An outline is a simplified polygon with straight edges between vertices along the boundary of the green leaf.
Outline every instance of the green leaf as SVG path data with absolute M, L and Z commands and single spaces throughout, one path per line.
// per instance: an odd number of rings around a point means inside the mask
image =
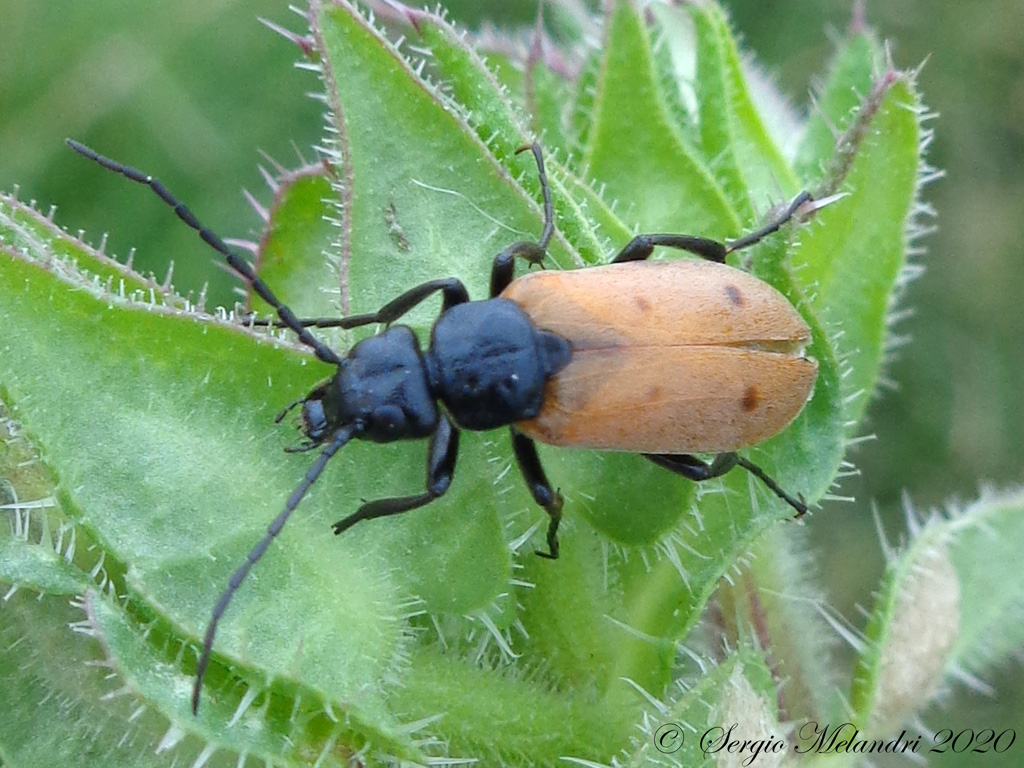
M 129 714 L 142 706 L 151 718 L 143 745 L 189 737 L 186 758 L 251 756 L 279 765 L 477 759 L 493 765 L 558 765 L 568 758 L 604 765 L 622 757 L 653 761 L 651 723 L 668 715 L 697 731 L 743 712 L 774 729 L 779 668 L 809 676 L 817 667 L 800 658 L 786 666 L 752 648 L 770 627 L 780 653 L 805 654 L 786 611 L 769 599 L 763 621 L 722 590 L 718 602 L 737 609 L 709 631 L 732 651 L 706 670 L 679 660 L 724 577 L 751 589 L 780 588 L 798 554 L 782 550 L 770 569 L 759 565 L 793 511 L 755 479 L 740 472 L 699 485 L 683 481 L 635 455 L 540 448 L 545 469 L 566 500 L 558 563 L 534 557 L 547 521 L 515 471 L 506 433 L 464 433 L 451 492 L 417 513 L 362 524 L 336 539 L 328 527 L 367 500 L 423 492 L 425 445 L 352 443 L 340 451 L 223 614 L 198 719 L 187 702 L 196 649 L 217 598 L 312 464 L 312 455 L 284 453 L 302 437 L 274 417 L 333 371 L 275 329 L 241 326 L 229 315 L 211 314 L 65 234 L 34 209 L 7 197 L 0 203 L 0 393 L 53 477 L 28 481 L 14 460 L 2 464 L 12 495 L 10 534 L 0 537 L 0 579 L 8 584 L 12 642 L 45 634 L 56 619 L 51 596 L 29 611 L 28 591 L 84 595 L 85 631 L 100 642 Z M 318 73 L 327 110 L 322 163 L 275 171 L 258 241 L 250 247 L 262 280 L 304 317 L 373 312 L 415 284 L 445 276 L 463 280 L 473 298 L 486 298 L 491 260 L 514 241 L 536 239 L 544 223 L 540 181 L 530 153 L 516 154 L 541 124 L 557 226 L 547 267 L 603 264 L 639 230 L 734 238 L 761 224 L 762 203 L 801 186 L 772 139 L 724 17 L 718 7 L 658 8 L 649 21 L 629 2 L 609 6 L 602 49 L 582 62 L 579 77 L 507 55 L 501 66 L 533 68 L 536 105 L 509 75 L 500 78 L 444 16 L 389 4 L 392 22 L 410 24 L 405 47 L 391 43 L 358 6 L 339 0 L 311 5 L 308 67 Z M 919 128 L 909 78 L 894 75 L 863 105 L 821 186 L 851 194 L 741 255 L 746 268 L 784 293 L 809 322 L 819 374 L 813 398 L 790 428 L 745 452 L 790 492 L 818 501 L 835 480 L 850 419 L 848 380 L 873 387 L 918 178 Z M 20 656 L 3 668 L 15 691 L 16 723 L 36 705 L 32 665 Z M 403 317 L 426 345 L 439 302 L 432 299 Z M 82 723 L 103 722 L 103 696 L 81 682 Z M 354 332 L 319 329 L 316 334 L 341 354 L 374 328 Z M 801 692 L 801 713 L 829 705 L 834 688 Z M 691 59 L 702 77 L 688 101 L 682 62 Z M 0 756 L 13 762 L 18 735 L 0 731 Z M 862 256 L 882 231 L 885 258 Z M 24 499 L 52 499 L 44 512 L 26 512 Z M 857 286 L 844 273 L 856 260 L 865 275 Z M 68 729 L 73 744 L 86 748 L 81 732 Z M 871 230 L 849 217 L 874 216 Z M 97 174 L 96 184 L 129 182 Z
M 267 210 L 266 230 L 256 248 L 255 259 L 260 277 L 281 296 L 296 297 L 291 307 L 302 317 L 336 317 L 342 309 L 342 288 L 346 278 L 339 270 L 340 259 L 329 256 L 336 250 L 345 251 L 346 243 L 335 247 L 339 232 L 330 219 L 340 214 L 331 208 L 337 204 L 327 169 L 323 164 L 312 164 L 293 172 L 282 171 L 272 181 L 274 200 Z M 250 307 L 261 314 L 270 313 L 269 306 L 249 291 Z M 317 286 L 319 291 L 305 290 L 311 286 Z
M 468 45 L 465 37 L 439 14 L 403 8 L 423 44 L 431 55 L 421 61 L 444 77 L 445 88 L 440 91 L 451 96 L 443 101 L 448 109 L 463 118 L 498 161 L 508 164 L 513 155 L 534 140 L 527 128 L 522 105 L 513 102 L 511 95 L 475 50 Z M 558 223 L 556 240 L 566 240 L 579 255 L 567 259 L 551 253 L 554 261 L 564 268 L 580 265 L 580 258 L 587 264 L 603 263 L 606 258 L 606 244 L 609 239 L 625 239 L 629 229 L 608 207 L 599 195 L 560 161 L 570 149 L 557 141 L 558 132 L 543 134 L 545 161 Z M 519 172 L 517 183 L 524 185 L 535 200 L 541 201 L 540 185 L 533 168 L 527 163 L 525 173 Z M 527 60 L 531 72 L 539 75 L 548 71 Z M 546 83 L 553 88 L 556 80 L 549 71 Z M 521 162 L 514 167 L 518 170 L 524 166 Z
M 895 296 L 906 281 L 908 241 L 923 210 L 916 201 L 923 172 L 919 158 L 924 135 L 921 123 L 922 110 L 910 76 L 892 71 L 877 81 L 839 147 L 831 167 L 824 194 L 840 191 L 848 196 L 819 212 L 813 225 L 805 228 L 794 260 L 797 274 L 825 328 L 834 335 L 839 357 L 851 372 L 843 380 L 843 395 L 848 421 L 858 423 L 879 379 L 886 349 L 887 330 Z
M 1024 534 L 1024 493 L 1020 489 L 1003 493 L 987 492 L 965 510 L 962 521 L 954 519 L 955 535 L 949 545 L 952 562 L 960 579 L 960 607 L 961 627 L 952 651 L 949 671 L 959 667 L 979 675 L 992 670 L 1020 648 L 1024 640 L 1024 615 L 1021 611 L 1020 595 L 1024 593 L 1024 575 L 1016 565 L 1015 552 L 1019 552 Z
M 80 594 L 90 583 L 87 575 L 63 559 L 51 548 L 40 543 L 33 544 L 22 538 L 15 536 L 0 536 L 0 580 L 7 583 L 49 594 Z
M 839 42 L 830 65 L 827 80 L 816 96 L 813 109 L 798 147 L 794 163 L 798 174 L 804 179 L 818 179 L 824 174 L 836 150 L 837 143 L 859 112 L 863 99 L 870 93 L 873 79 L 882 68 L 883 52 L 874 34 L 868 29 L 857 29 Z
M 166 721 L 149 711 L 136 712 L 139 704 L 129 696 L 118 695 L 98 647 L 83 631 L 83 612 L 62 596 L 35 597 L 24 590 L 3 605 L 0 638 L 5 651 L 0 656 L 0 702 L 5 716 L 0 719 L 0 752 L 5 768 L 66 765 L 94 768 L 128 765 L 144 768 L 169 765 L 168 755 L 155 751 L 163 736 L 170 731 Z M 198 751 L 192 743 L 174 756 L 194 759 Z
M 128 564 L 127 586 L 188 636 L 199 637 L 218 592 L 301 475 L 303 463 L 280 452 L 291 440 L 272 424 L 284 391 L 300 391 L 313 381 L 303 356 L 247 337 L 224 325 L 105 304 L 82 292 L 63 290 L 55 278 L 17 259 L 0 260 L 0 280 L 21 290 L 5 294 L 0 314 L 9 330 L 5 360 L 19 363 L 3 372 L 14 410 L 44 447 L 46 462 L 60 469 L 62 486 L 71 497 L 75 519 L 117 561 Z M 322 532 L 333 518 L 324 490 L 340 484 L 346 456 L 331 471 L 289 532 L 240 596 L 219 637 L 218 649 L 243 649 L 248 664 L 298 678 L 332 698 L 347 699 L 392 673 L 402 656 L 406 637 L 401 625 L 409 595 L 389 577 L 386 547 L 350 542 L 330 570 L 316 565 L 337 553 L 331 536 L 301 534 L 306 524 Z M 372 647 L 376 652 L 338 657 L 335 643 L 349 648 Z M 380 700 L 360 694 L 358 710 L 380 710 Z M 65 365 L 68 349 L 77 349 L 75 366 Z M 177 691 L 184 708 L 187 690 Z M 61 317 L 60 324 L 39 319 Z M 86 408 L 67 407 L 79 400 Z
M 628 1 L 610 4 L 604 47 L 594 95 L 594 116 L 582 162 L 602 184 L 604 197 L 617 203 L 620 212 L 644 231 L 671 231 L 700 232 L 714 238 L 737 232 L 740 223 L 703 159 L 678 130 L 662 95 L 647 32 L 637 10 Z
M 12 585 L 12 591 L 3 597 L 8 601 L 20 588 L 52 595 L 79 595 L 93 584 L 87 571 L 95 565 L 95 560 L 83 566 L 82 547 L 74 530 L 59 513 L 59 502 L 55 497 L 52 479 L 42 466 L 39 455 L 17 422 L 11 419 L 0 402 L 0 429 L 6 438 L 0 444 L 0 513 L 10 518 L 10 525 L 0 525 L 0 582 Z
M 761 654 L 744 645 L 716 666 L 704 660 L 705 671 L 694 684 L 671 691 L 667 701 L 647 718 L 641 727 L 641 738 L 635 737 L 626 766 L 666 765 L 676 767 L 719 764 L 730 755 L 736 756 L 736 745 L 729 749 L 728 743 L 741 740 L 744 732 L 756 733 L 759 740 L 780 743 L 786 730 L 779 725 L 772 678 Z M 749 757 L 754 747 L 749 744 L 742 757 Z
M 11 195 L 0 193 L 0 246 L 11 255 L 41 264 L 92 291 L 113 294 L 122 297 L 135 297 L 143 300 L 173 302 L 177 300 L 170 288 L 169 277 L 164 285 L 138 274 L 105 254 L 102 245 L 98 250 L 63 231 L 53 222 L 54 210 L 45 215 Z
M 697 40 L 697 65 L 695 85 L 700 112 L 700 133 L 703 153 L 714 160 L 714 171 L 733 205 L 747 218 L 753 210 L 778 194 L 792 195 L 800 190 L 800 183 L 776 146 L 752 102 L 738 51 L 723 10 L 713 3 L 695 3 L 687 6 L 695 23 Z

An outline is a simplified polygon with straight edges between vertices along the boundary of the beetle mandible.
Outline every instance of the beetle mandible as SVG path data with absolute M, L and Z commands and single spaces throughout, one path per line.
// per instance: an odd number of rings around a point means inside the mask
M 534 443 L 633 452 L 680 476 L 697 482 L 718 477 L 739 465 L 803 516 L 807 508 L 803 498 L 790 496 L 758 466 L 735 452 L 777 434 L 799 414 L 813 390 L 818 365 L 801 354 L 810 337 L 809 327 L 784 296 L 764 282 L 724 264 L 727 255 L 757 243 L 786 224 L 811 197 L 805 192 L 795 198 L 781 215 L 759 230 L 729 242 L 681 234 L 638 234 L 606 266 L 570 271 L 541 271 L 515 279 L 515 259 L 541 265 L 554 232 L 553 206 L 540 145 L 527 146 L 536 159 L 544 206 L 544 225 L 539 241 L 516 242 L 493 259 L 489 299 L 473 301 L 458 278 L 433 279 L 406 291 L 376 312 L 342 318 L 299 319 L 235 252 L 156 179 L 68 139 L 69 147 L 103 167 L 149 187 L 277 312 L 276 324 L 291 329 L 335 373 L 276 417 L 299 405 L 306 442 L 296 450 L 322 449 L 317 459 L 219 597 L 206 630 L 192 694 L 192 709 L 196 712 L 218 625 L 235 592 L 338 450 L 354 438 L 379 442 L 429 438 L 426 487 L 422 494 L 371 501 L 332 526 L 337 535 L 359 522 L 415 510 L 446 494 L 453 478 L 461 429 L 484 430 L 509 426 L 514 457 L 536 503 L 549 515 L 546 558 L 557 559 L 563 499 L 547 479 Z M 387 329 L 356 344 L 342 357 L 310 333 L 309 327 L 355 328 L 382 323 Z M 424 351 L 410 327 L 392 324 L 420 303 L 440 292 L 443 304 Z M 646 261 L 658 245 L 688 252 L 702 260 Z M 716 454 L 710 463 L 691 455 L 696 452 Z

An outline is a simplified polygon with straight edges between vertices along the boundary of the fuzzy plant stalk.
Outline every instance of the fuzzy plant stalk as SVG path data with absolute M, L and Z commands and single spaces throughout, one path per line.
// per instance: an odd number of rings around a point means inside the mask
M 235 599 L 220 628 L 197 716 L 189 697 L 203 632 L 216 596 L 310 466 L 311 456 L 284 452 L 300 436 L 274 415 L 330 372 L 285 333 L 238 320 L 267 313 L 258 297 L 230 310 L 210 309 L 60 229 L 53 216 L 6 193 L 0 200 L 0 479 L 0 765 L 136 766 L 477 764 L 492 766 L 734 765 L 729 755 L 700 748 L 698 735 L 735 721 L 784 743 L 786 763 L 857 762 L 858 754 L 800 754 L 792 748 L 807 722 L 852 722 L 865 737 L 890 738 L 954 679 L 975 680 L 1020 642 L 1022 580 L 1010 557 L 1022 543 L 1020 494 L 991 494 L 955 513 L 913 516 L 911 545 L 887 550 L 890 566 L 869 624 L 861 634 L 834 620 L 802 567 L 811 557 L 788 507 L 742 472 L 696 487 L 632 455 L 541 448 L 552 482 L 566 496 L 560 560 L 538 559 L 545 520 L 514 471 L 507 433 L 465 433 L 455 482 L 445 498 L 415 513 L 358 525 L 336 539 L 329 526 L 365 500 L 419 491 L 423 483 L 424 444 L 351 444 L 339 453 Z M 870 31 L 858 25 L 841 38 L 808 116 L 800 118 L 738 49 L 725 13 L 711 1 L 639 7 L 622 0 L 591 17 L 572 2 L 549 3 L 559 42 L 538 31 L 466 34 L 439 12 L 328 0 L 301 9 L 291 31 L 271 24 L 295 49 L 325 110 L 325 134 L 312 163 L 270 167 L 259 239 L 235 246 L 300 317 L 372 312 L 412 285 L 434 277 L 459 277 L 475 299 L 486 297 L 489 261 L 513 241 L 537 238 L 544 219 L 534 159 L 515 151 L 538 138 L 544 149 L 557 219 L 548 268 L 576 269 L 603 263 L 637 231 L 693 233 L 728 240 L 758 227 L 774 206 L 802 191 L 839 199 L 742 255 L 736 263 L 782 291 L 810 325 L 819 374 L 813 397 L 789 429 L 746 453 L 823 516 L 846 466 L 843 459 L 890 355 L 890 327 L 926 212 L 918 193 L 931 174 L 921 157 L 929 137 L 913 71 L 896 70 Z M 843 672 L 831 655 L 838 636 L 855 647 L 856 670 Z M 407 319 L 425 339 L 437 307 L 425 306 Z M 321 335 L 335 349 L 346 350 L 361 334 L 334 330 Z M 982 594 L 1012 628 L 963 601 Z M 96 169 L 91 184 L 128 183 Z M 686 738 L 669 744 L 666 723 Z

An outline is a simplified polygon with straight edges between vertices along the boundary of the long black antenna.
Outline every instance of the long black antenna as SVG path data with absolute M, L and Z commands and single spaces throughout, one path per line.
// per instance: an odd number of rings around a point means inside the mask
M 337 431 L 330 443 L 325 446 L 317 460 L 307 471 L 303 480 L 290 496 L 283 510 L 271 523 L 263 537 L 248 554 L 246 560 L 232 575 L 214 607 L 204 638 L 203 647 L 198 661 L 191 702 L 193 714 L 197 713 L 205 671 L 209 662 L 218 625 L 234 595 L 252 568 L 262 557 L 310 488 L 316 481 L 334 454 L 355 436 L 358 428 L 354 425 L 347 425 Z
M 310 347 L 321 361 L 337 366 L 342 362 L 336 353 L 313 336 L 288 306 L 282 303 L 271 290 L 255 273 L 250 265 L 227 246 L 214 232 L 203 225 L 183 202 L 178 199 L 157 179 L 106 157 L 71 139 L 66 142 L 73 150 L 103 167 L 136 182 L 146 185 L 162 200 L 170 206 L 181 220 L 200 235 L 201 239 L 224 257 L 231 268 L 241 275 L 251 287 L 253 291 L 275 310 L 283 326 L 290 328 L 306 346 Z M 208 666 L 218 625 L 233 597 L 253 567 L 262 557 L 335 453 L 357 435 L 360 428 L 353 423 L 339 429 L 323 449 L 317 460 L 307 471 L 303 480 L 289 497 L 284 508 L 268 527 L 266 533 L 248 554 L 245 562 L 233 573 L 215 605 L 205 633 L 202 649 L 198 661 L 191 702 L 193 713 L 197 713 L 203 680 Z
M 66 142 L 73 150 L 103 167 L 136 182 L 146 185 L 166 203 L 170 206 L 181 220 L 198 233 L 202 240 L 225 257 L 230 267 L 240 274 L 258 295 L 275 310 L 283 325 L 295 332 L 301 342 L 312 349 L 321 361 L 335 365 L 342 361 L 336 353 L 312 335 L 289 307 L 281 302 L 270 289 L 256 274 L 248 263 L 234 252 L 211 230 L 203 225 L 183 202 L 179 201 L 158 179 L 99 154 L 82 144 L 69 138 Z

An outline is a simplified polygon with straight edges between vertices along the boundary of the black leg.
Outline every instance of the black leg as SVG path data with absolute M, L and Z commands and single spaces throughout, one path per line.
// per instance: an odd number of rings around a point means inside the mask
M 643 454 L 644 457 L 661 467 L 688 479 L 698 482 L 722 476 L 738 465 L 759 479 L 775 494 L 797 511 L 795 517 L 799 519 L 807 512 L 807 506 L 802 496 L 794 497 L 785 492 L 762 468 L 732 452 L 715 455 L 711 465 L 689 454 Z
M 688 252 L 710 261 L 723 263 L 728 254 L 755 244 L 776 231 L 793 218 L 797 210 L 811 199 L 809 192 L 803 192 L 795 198 L 781 215 L 764 227 L 739 239 L 725 243 L 697 236 L 668 234 L 648 234 L 635 236 L 613 259 L 612 263 L 646 260 L 657 246 L 669 247 Z
M 798 209 L 813 198 L 808 191 L 803 191 L 794 199 L 783 213 L 773 221 L 762 228 L 739 239 L 727 243 L 727 249 L 730 253 L 753 245 L 776 231 L 782 226 L 792 219 Z
M 517 154 L 530 149 L 536 159 L 544 204 L 545 222 L 539 242 L 517 242 L 495 257 L 492 266 L 490 286 L 490 298 L 497 297 L 514 279 L 515 258 L 522 258 L 532 265 L 541 264 L 546 255 L 546 249 L 554 232 L 554 214 L 549 185 L 544 164 L 542 151 L 537 143 L 517 149 Z
M 454 305 L 470 301 L 468 292 L 462 282 L 454 278 L 444 278 L 426 282 L 414 287 L 398 296 L 376 312 L 339 318 L 322 318 L 297 320 L 299 325 L 324 328 L 333 327 L 350 329 L 378 323 L 390 324 L 438 291 L 442 293 L 442 313 Z M 278 321 L 252 319 L 247 323 L 254 326 L 281 325 Z
M 326 318 L 299 318 L 297 323 L 306 328 L 314 327 L 323 328 L 338 327 L 347 321 L 349 318 L 328 317 Z M 278 327 L 283 327 L 282 321 L 265 318 L 259 318 L 250 314 L 240 318 L 240 322 L 246 326 L 259 327 L 265 327 L 269 326 Z
M 337 327 L 353 328 L 376 323 L 390 324 L 438 291 L 442 293 L 442 313 L 454 305 L 469 302 L 468 292 L 462 282 L 454 278 L 445 278 L 426 282 L 412 288 L 395 298 L 375 313 L 340 318 Z
M 645 260 L 650 256 L 656 246 L 664 246 L 686 251 L 711 261 L 723 263 L 728 252 L 725 244 L 706 238 L 694 236 L 665 234 L 637 235 L 612 259 L 612 263 L 618 263 Z
M 302 481 L 287 500 L 284 510 L 270 524 L 264 536 L 249 553 L 245 562 L 230 577 L 228 585 L 220 596 L 213 610 L 204 638 L 203 646 L 197 665 L 196 675 L 192 695 L 192 707 L 193 715 L 197 713 L 203 679 L 209 662 L 218 625 L 232 598 L 252 568 L 262 557 L 310 488 L 316 481 L 334 454 L 357 434 L 355 428 L 350 425 L 337 431 L 331 440 L 322 451 L 316 462 L 310 467 Z
M 550 519 L 547 534 L 548 552 L 537 551 L 538 555 L 551 559 L 557 559 L 559 555 L 559 545 L 557 533 L 560 524 L 563 501 L 561 494 L 552 489 L 539 459 L 534 441 L 524 435 L 514 427 L 510 429 L 514 454 L 519 468 L 536 503 L 544 508 Z
M 540 264 L 545 257 L 546 253 L 537 243 L 525 242 L 519 242 L 514 244 L 494 258 L 492 265 L 490 288 L 490 298 L 498 297 L 502 292 L 514 279 L 515 258 L 523 258 L 531 264 Z
M 418 495 L 381 499 L 362 505 L 358 511 L 334 524 L 333 529 L 335 534 L 340 534 L 360 521 L 396 515 L 422 507 L 445 494 L 450 486 L 456 464 L 459 441 L 459 432 L 446 417 L 442 417 L 437 429 L 432 436 L 428 452 L 426 492 Z
M 738 465 L 759 479 L 776 495 L 792 507 L 796 512 L 795 518 L 799 519 L 807 513 L 807 506 L 803 496 L 799 494 L 796 499 L 787 493 L 769 476 L 758 466 L 741 457 L 737 457 L 737 461 Z

